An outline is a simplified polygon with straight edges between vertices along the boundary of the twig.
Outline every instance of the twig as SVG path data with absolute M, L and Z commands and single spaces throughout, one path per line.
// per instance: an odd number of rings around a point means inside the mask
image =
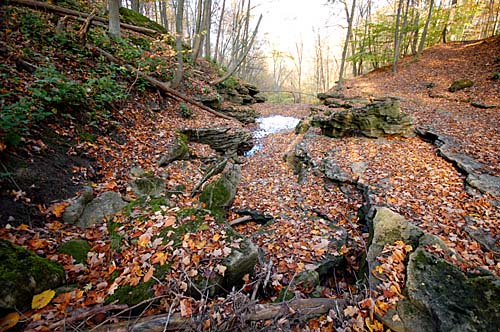
M 5 172 L 5 174 L 17 189 L 22 192 L 22 190 L 14 179 L 9 171 L 2 161 L 0 161 L 0 164 Z
M 230 222 L 229 223 L 230 226 L 234 226 L 245 222 L 254 219 L 250 216 L 248 215 L 236 219 Z

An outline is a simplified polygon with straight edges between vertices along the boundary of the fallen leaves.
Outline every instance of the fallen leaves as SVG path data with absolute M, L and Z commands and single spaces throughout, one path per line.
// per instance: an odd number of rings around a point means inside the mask
M 6 332 L 17 324 L 21 318 L 19 313 L 15 312 L 13 312 L 8 314 L 0 319 L 0 332 Z
M 31 309 L 39 309 L 43 308 L 50 303 L 50 301 L 54 298 L 55 294 L 55 290 L 47 290 L 39 294 L 33 296 L 32 303 L 31 307 L 33 308 Z

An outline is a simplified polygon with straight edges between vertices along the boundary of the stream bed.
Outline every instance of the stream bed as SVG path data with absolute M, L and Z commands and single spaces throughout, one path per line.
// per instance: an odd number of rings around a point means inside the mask
M 286 130 L 294 129 L 297 125 L 299 123 L 300 119 L 294 117 L 290 117 L 278 115 L 275 115 L 267 117 L 262 117 L 255 119 L 258 126 L 253 133 L 255 140 L 255 144 L 252 149 L 245 153 L 246 156 L 251 156 L 263 149 L 263 138 L 271 134 Z

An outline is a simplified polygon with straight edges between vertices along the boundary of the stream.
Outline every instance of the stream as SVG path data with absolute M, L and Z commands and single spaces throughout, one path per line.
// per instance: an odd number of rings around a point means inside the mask
M 300 119 L 294 117 L 290 117 L 278 115 L 274 115 L 267 117 L 261 117 L 256 119 L 256 123 L 258 124 L 258 127 L 253 133 L 255 140 L 255 144 L 252 149 L 245 153 L 246 156 L 251 156 L 263 149 L 263 142 L 262 138 L 275 133 L 286 130 L 294 129 L 297 125 L 299 123 Z

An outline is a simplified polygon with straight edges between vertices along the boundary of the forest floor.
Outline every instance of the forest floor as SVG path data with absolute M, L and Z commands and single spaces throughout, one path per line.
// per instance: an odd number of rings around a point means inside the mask
M 114 222 L 130 229 L 130 234 L 119 244 L 120 250 L 109 254 L 112 237 L 105 224 L 83 229 L 61 223 L 61 200 L 37 206 L 30 205 L 30 192 L 37 193 L 25 183 L 12 193 L 48 220 L 42 224 L 3 225 L 0 236 L 63 264 L 69 281 L 77 287 L 59 294 L 45 308 L 24 312 L 22 317 L 26 328 L 39 331 L 62 329 L 84 330 L 99 324 L 117 321 L 97 310 L 95 315 L 86 316 L 83 312 L 102 306 L 105 298 L 119 286 L 134 285 L 151 280 L 154 264 L 167 260 L 162 253 L 167 251 L 172 267 L 155 289 L 161 299 L 143 311 L 142 316 L 179 311 L 185 319 L 204 311 L 211 312 L 212 323 L 223 320 L 237 312 L 236 304 L 217 297 L 210 302 L 188 296 L 184 283 L 204 268 L 224 272 L 215 258 L 235 243 L 226 243 L 223 229 L 208 218 L 210 228 L 197 231 L 185 238 L 186 248 L 170 252 L 150 236 L 171 225 L 179 209 L 199 207 L 198 196 L 191 197 L 190 192 L 203 176 L 202 158 L 215 157 L 215 152 L 205 145 L 189 142 L 189 149 L 198 159 L 176 161 L 163 168 L 157 165 L 158 158 L 169 151 L 178 129 L 224 126 L 241 127 L 239 122 L 217 118 L 201 110 L 195 110 L 193 118 L 184 119 L 173 106 L 157 112 L 149 111 L 137 94 L 115 116 L 124 125 L 116 128 L 112 135 L 97 134 L 94 141 L 81 140 L 67 146 L 66 156 L 85 156 L 86 160 L 55 166 L 45 175 L 54 181 L 61 175 L 55 170 L 68 167 L 73 171 L 68 179 L 76 183 L 90 181 L 96 195 L 112 189 L 130 197 L 130 167 L 138 166 L 150 173 L 166 179 L 168 188 L 183 188 L 182 192 L 171 196 L 161 219 L 152 211 L 136 212 L 143 218 L 127 219 L 119 215 Z M 273 224 L 261 225 L 251 222 L 235 226 L 235 230 L 251 238 L 262 251 L 263 257 L 257 267 L 259 274 L 270 272 L 270 288 L 259 291 L 258 301 L 262 303 L 279 300 L 280 291 L 294 291 L 297 297 L 307 297 L 318 290 L 321 297 L 349 299 L 350 309 L 305 321 L 287 319 L 271 320 L 241 329 L 352 331 L 372 330 L 379 331 L 384 328 L 365 325 L 365 318 L 371 316 L 363 302 L 370 295 L 356 284 L 367 248 L 368 228 L 360 222 L 358 212 L 364 203 L 361 195 L 330 184 L 318 173 L 308 173 L 300 179 L 284 158 L 305 137 L 290 131 L 284 131 L 262 138 L 262 149 L 251 156 L 241 158 L 242 180 L 228 218 L 229 223 L 238 218 L 237 209 L 252 209 L 273 217 Z M 467 272 L 481 267 L 500 277 L 500 261 L 465 232 L 464 226 L 485 230 L 500 245 L 500 213 L 498 197 L 467 191 L 464 185 L 465 176 L 437 153 L 437 147 L 419 137 L 375 139 L 352 137 L 336 139 L 319 135 L 307 142 L 312 164 L 320 164 L 324 158 L 334 156 L 338 164 L 366 163 L 360 178 L 373 190 L 372 201 L 401 214 L 412 223 L 437 236 L 464 258 L 461 268 Z M 471 43 L 451 43 L 426 50 L 418 61 L 403 59 L 396 74 L 384 69 L 347 82 L 343 92 L 349 96 L 396 96 L 401 99 L 402 110 L 414 116 L 417 126 L 427 127 L 454 138 L 456 151 L 470 156 L 484 165 L 483 172 L 500 177 L 500 81 L 490 79 L 499 70 L 500 38 Z M 324 255 L 331 231 L 330 221 L 348 230 L 348 240 L 338 251 L 348 263 L 323 283 L 321 289 L 293 288 L 292 283 L 300 272 L 314 268 Z M 21 151 L 1 151 L 10 158 L 29 159 L 54 159 L 56 152 L 43 132 L 26 140 Z M 91 246 L 86 265 L 78 264 L 56 250 L 62 242 L 83 237 Z M 259 104 L 254 107 L 262 116 L 281 115 L 301 118 L 309 116 L 311 105 L 283 105 Z M 468 77 L 476 82 L 473 87 L 453 93 L 447 90 L 452 81 Z M 50 131 L 74 139 L 76 130 L 56 123 L 50 125 Z M 251 295 L 256 281 L 249 280 L 243 294 Z M 475 108 L 470 102 L 496 106 L 488 109 Z M 77 190 L 71 187 L 67 194 L 72 195 Z M 435 83 L 431 89 L 425 83 Z

